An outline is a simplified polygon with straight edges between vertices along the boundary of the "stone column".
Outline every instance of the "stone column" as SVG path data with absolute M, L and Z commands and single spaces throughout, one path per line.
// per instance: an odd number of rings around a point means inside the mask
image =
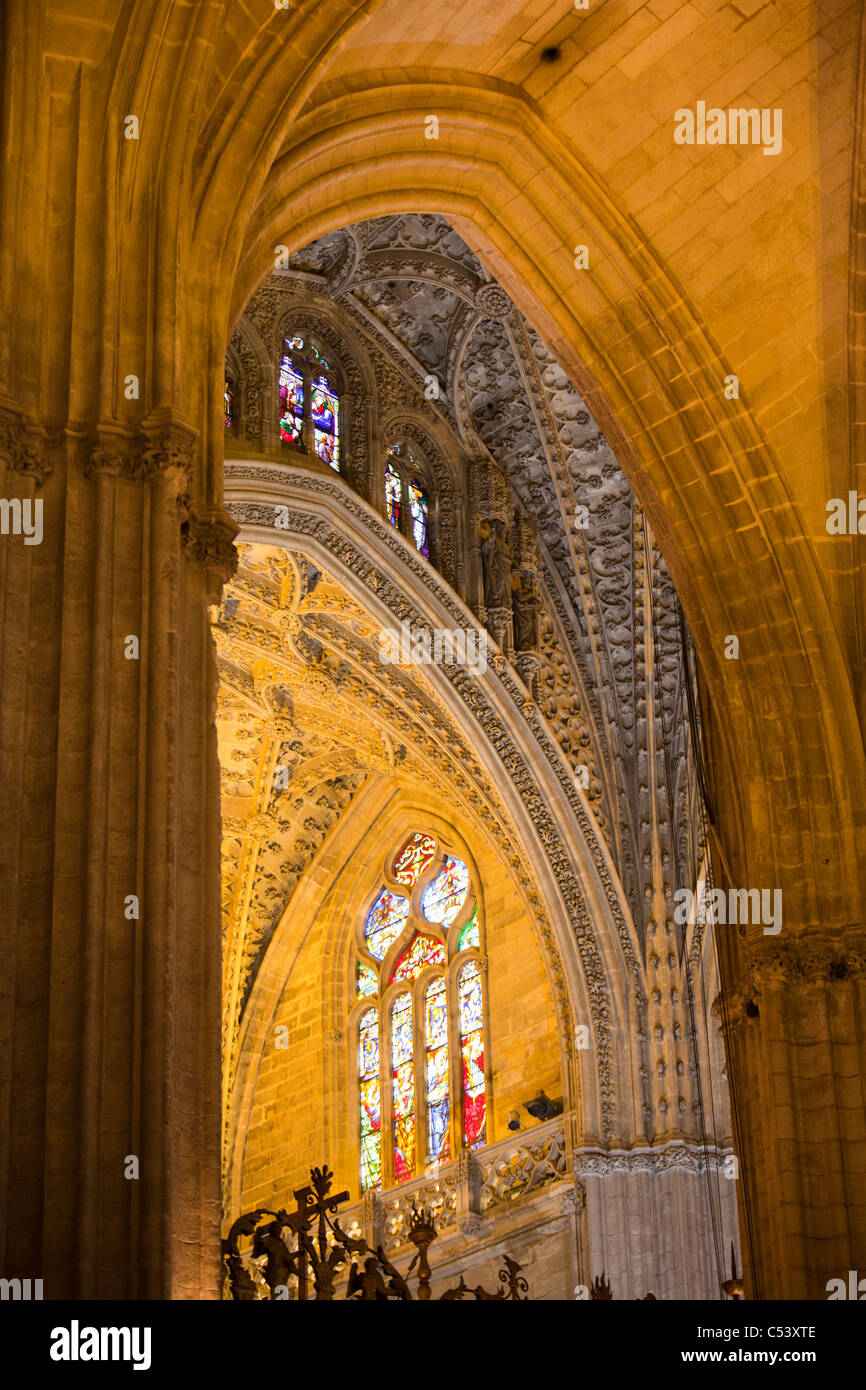
M 195 432 L 171 421 L 132 433 L 113 426 L 64 438 L 20 417 L 8 404 L 0 422 L 0 465 L 4 495 L 38 495 L 43 503 L 44 537 L 38 546 L 8 535 L 0 541 L 0 843 L 4 897 L 0 935 L 0 1089 L 6 1121 L 0 1128 L 0 1264 L 5 1275 L 42 1277 L 46 1298 L 195 1298 L 219 1296 L 220 1008 L 219 953 L 219 782 L 214 723 L 215 671 L 206 613 L 232 563 L 234 525 L 222 514 L 196 512 L 187 496 L 198 445 Z
M 740 1162 L 739 1197 L 747 1298 L 827 1299 L 830 1279 L 847 1280 L 850 1268 L 866 1277 L 866 1122 L 864 1118 L 863 1059 L 866 1048 L 866 932 L 852 930 L 845 936 L 814 931 L 781 944 L 771 937 L 749 943 L 737 986 L 726 989 L 716 1006 L 722 1017 L 734 1103 L 735 1138 Z M 737 928 L 718 928 L 720 941 Z

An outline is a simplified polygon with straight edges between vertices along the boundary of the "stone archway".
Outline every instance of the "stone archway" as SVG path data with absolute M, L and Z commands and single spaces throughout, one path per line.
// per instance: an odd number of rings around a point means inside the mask
M 430 82 L 397 62 L 373 81 L 353 73 L 313 100 L 319 73 L 379 5 L 300 6 L 286 18 L 265 0 L 242 8 L 125 5 L 113 28 L 92 23 L 85 0 L 73 0 L 65 26 L 48 26 L 39 6 L 10 4 L 4 73 L 4 119 L 21 133 L 21 173 L 4 174 L 2 430 L 7 490 L 41 491 L 48 519 L 43 548 L 7 552 L 3 638 L 19 656 L 3 677 L 4 750 L 39 746 L 38 773 L 4 753 L 3 837 L 10 879 L 24 886 L 9 907 L 10 954 L 25 963 L 10 987 L 6 1026 L 21 1042 L 15 1075 L 7 1058 L 1 1082 L 24 1127 L 16 1150 L 2 1153 L 12 1263 L 56 1269 L 61 1292 L 194 1296 L 215 1286 L 219 1173 L 207 1147 L 218 1129 L 218 816 L 211 706 L 215 684 L 204 610 L 231 566 L 231 527 L 222 509 L 221 371 L 234 316 L 271 266 L 276 240 L 299 245 L 331 227 L 393 208 L 435 208 L 451 218 L 550 341 L 602 420 L 660 539 L 697 640 L 707 694 L 718 841 L 735 881 L 784 887 L 791 938 L 768 962 L 758 941 L 736 942 L 723 971 L 743 1069 L 761 1083 L 742 1099 L 742 1156 L 766 1238 L 755 1253 L 764 1293 L 822 1295 L 824 1275 L 863 1262 L 864 1208 L 848 1177 L 856 1124 L 839 1110 L 829 1137 L 809 1087 L 816 1055 L 823 1075 L 863 1073 L 863 1037 L 854 1020 L 863 972 L 863 882 L 857 842 L 865 799 L 863 743 L 855 695 L 861 658 L 848 595 L 856 562 L 847 544 L 828 558 L 817 483 L 804 488 L 796 441 L 741 402 L 723 405 L 719 386 L 731 367 L 680 280 L 596 172 L 573 152 L 564 118 L 542 112 L 535 94 L 486 70 Z M 114 1183 L 118 1164 L 133 1143 L 141 1148 L 148 1177 L 138 1194 Z M 139 895 L 158 930 L 126 929 L 117 904 Z M 146 660 L 131 691 L 122 638 L 146 634 Z M 114 1118 L 98 1154 L 87 1138 L 69 1167 L 61 1134 L 99 1135 L 105 1114 Z M 794 1109 L 802 1121 L 793 1149 L 764 1118 Z M 821 475 L 839 495 L 847 490 L 848 460 L 825 456 Z M 289 80 L 272 53 L 277 32 L 296 56 Z M 576 242 L 598 250 L 590 277 L 573 266 Z M 423 139 L 431 100 L 441 115 L 438 142 Z M 724 662 L 724 636 L 741 636 L 740 663 Z M 845 392 L 833 374 L 813 386 L 822 399 Z M 122 1065 L 107 1059 L 110 1037 L 122 1037 Z M 141 127 L 135 143 L 123 134 L 131 109 Z M 214 1048 L 189 1070 L 213 1026 Z M 171 1231 L 187 1233 L 184 1253 L 172 1249 Z M 820 1178 L 809 1162 L 821 1147 Z

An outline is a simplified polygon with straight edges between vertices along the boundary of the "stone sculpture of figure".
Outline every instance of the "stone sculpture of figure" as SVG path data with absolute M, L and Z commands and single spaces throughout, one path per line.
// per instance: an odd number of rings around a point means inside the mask
M 515 647 L 517 651 L 535 651 L 538 646 L 538 600 L 533 588 L 521 575 L 515 578 L 512 595 Z
M 481 551 L 484 585 L 484 602 L 487 610 L 510 607 L 511 581 L 511 562 L 504 535 L 504 523 L 495 519 L 490 523 L 486 535 L 482 537 Z

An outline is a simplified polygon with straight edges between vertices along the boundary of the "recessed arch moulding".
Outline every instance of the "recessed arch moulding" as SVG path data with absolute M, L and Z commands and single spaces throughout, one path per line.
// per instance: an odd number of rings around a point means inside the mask
M 690 1279 L 715 1297 L 706 1181 L 694 1107 L 667 1116 L 667 1128 L 647 1130 L 646 1078 L 651 1050 L 646 966 L 619 879 L 589 803 L 507 661 L 496 654 L 482 677 L 444 666 L 395 670 L 378 662 L 375 634 L 384 627 L 466 628 L 474 618 L 425 561 L 410 559 L 389 525 L 339 479 L 261 462 L 233 460 L 228 468 L 226 501 L 242 527 L 241 566 L 233 584 L 242 598 L 251 556 L 274 553 L 275 544 L 304 555 L 322 578 L 301 606 L 309 623 L 316 601 L 360 622 L 361 636 L 346 651 L 337 640 L 333 623 L 313 627 L 328 649 L 290 672 L 275 661 L 268 630 L 297 631 L 294 618 L 273 614 L 258 637 L 245 625 L 219 632 L 224 699 L 243 688 L 240 666 L 295 692 L 292 720 L 345 727 L 347 747 L 379 723 L 399 740 L 404 757 L 375 765 L 334 835 L 308 867 L 263 954 L 237 1029 L 226 1135 L 226 1195 L 233 1215 L 251 1191 L 264 1200 L 256 1181 L 274 1181 L 273 1201 L 289 1199 L 278 1185 L 299 1177 L 244 1164 L 251 1115 L 262 1123 L 257 1087 L 267 1063 L 270 1032 L 288 991 L 298 988 L 293 967 L 317 932 L 326 970 L 321 1008 L 313 981 L 312 1027 L 326 1038 L 340 1030 L 352 925 L 400 828 L 424 819 L 416 797 L 419 784 L 443 838 L 457 839 L 502 907 L 487 917 L 487 953 L 497 953 L 497 919 L 519 915 L 535 937 L 548 978 L 565 1102 L 574 1115 L 569 1158 L 587 1194 L 586 1257 L 610 1269 L 618 1258 L 611 1250 L 656 1182 L 659 1224 L 616 1270 L 623 1288 L 685 1294 Z M 314 1125 L 335 1152 L 353 1157 L 345 1109 L 333 1108 Z M 680 1246 L 671 1213 L 676 1202 L 685 1203 L 703 1237 Z M 324 1045 L 308 1090 L 318 1095 L 321 1071 L 338 1065 Z M 575 1051 L 577 1025 L 588 1024 L 588 1048 Z M 728 1228 L 733 1228 L 733 1188 L 724 1183 Z M 350 1043 L 344 1036 L 334 1046 L 345 1071 Z M 277 506 L 288 507 L 288 530 L 274 527 Z M 719 1051 L 700 1060 L 706 1074 L 720 1067 Z M 267 1123 L 291 1127 L 292 1116 L 270 1112 Z M 311 683 L 323 707 L 307 710 Z M 670 1081 L 676 1090 L 689 1096 L 691 1081 Z M 336 1071 L 331 1091 L 346 1099 Z M 711 1135 L 713 1154 L 728 1137 Z M 267 650 L 270 666 L 256 665 Z

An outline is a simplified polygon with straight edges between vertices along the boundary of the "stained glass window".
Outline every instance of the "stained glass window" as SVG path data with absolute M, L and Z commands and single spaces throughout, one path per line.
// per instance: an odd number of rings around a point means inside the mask
M 482 1146 L 486 1141 L 486 1105 L 484 1063 L 482 991 L 481 975 L 478 965 L 470 960 L 462 969 L 458 981 L 458 1005 L 460 1025 L 463 1096 L 463 1119 L 465 1143 L 470 1148 Z
M 336 394 L 331 390 L 325 377 L 320 377 L 314 384 L 312 389 L 311 410 L 314 429 L 315 450 L 318 457 L 336 471 L 339 471 L 339 442 L 338 419 L 339 404 Z
M 369 1009 L 362 1016 L 359 1028 L 359 1068 L 361 1099 L 361 1186 L 363 1191 L 369 1188 L 381 1188 L 382 1170 L 379 1059 L 379 1028 L 378 1015 L 376 1009 Z
M 462 928 L 459 935 L 457 949 L 461 951 L 470 947 L 478 948 L 480 944 L 479 939 L 478 910 L 477 906 L 472 917 L 468 923 Z
M 391 977 L 390 983 L 415 979 L 426 967 L 446 964 L 446 956 L 443 944 L 426 935 L 417 934 L 410 944 L 398 959 Z
M 378 960 L 382 960 L 393 943 L 402 932 L 409 914 L 409 901 L 383 889 L 367 917 L 365 928 L 365 936 L 368 948 Z
M 457 859 L 446 856 L 442 871 L 425 890 L 422 899 L 422 911 L 427 920 L 449 926 L 454 920 L 467 897 L 469 877 L 466 865 Z
M 428 985 L 425 995 L 425 1079 L 427 1114 L 427 1162 L 447 1161 L 450 1155 L 449 1133 L 450 1103 L 449 1089 L 447 987 L 445 979 L 439 976 Z
M 285 356 L 281 363 L 279 378 L 279 428 L 281 441 L 297 444 L 302 441 L 304 390 L 302 376 L 293 366 L 289 358 Z
M 317 457 L 339 473 L 340 467 L 339 399 L 330 382 L 322 373 L 330 370 L 330 363 L 313 343 L 296 334 L 285 339 L 278 380 L 279 396 L 279 427 L 281 441 L 302 446 L 304 438 L 305 409 L 312 423 L 313 445 Z
M 415 832 L 409 839 L 395 861 L 393 875 L 396 881 L 411 887 L 416 883 L 432 862 L 435 855 L 435 840 L 430 836 Z
M 468 865 L 438 848 L 435 836 L 417 831 L 404 838 L 390 862 L 392 878 L 403 891 L 383 885 L 362 924 L 357 945 L 353 996 L 358 1028 L 360 1101 L 360 1171 L 362 1191 L 418 1178 L 428 1165 L 449 1162 L 463 1145 L 476 1149 L 488 1143 L 483 981 L 478 954 L 482 948 L 479 909 L 472 894 Z M 472 914 L 453 936 L 448 931 L 470 905 Z M 381 964 L 399 941 L 393 965 L 385 973 Z
M 412 519 L 413 536 L 416 548 L 424 557 L 429 557 L 428 526 L 429 500 L 425 491 L 417 479 L 407 487 L 410 511 Z
M 358 960 L 356 972 L 356 993 L 359 998 L 374 995 L 378 992 L 378 981 L 374 970 L 369 966 Z
M 234 384 L 231 378 L 226 377 L 224 388 L 224 419 L 225 429 L 231 429 L 234 419 Z
M 409 992 L 398 996 L 391 1009 L 391 1054 L 393 1089 L 394 1172 L 397 1183 L 413 1177 L 415 1172 L 415 1093 L 413 1015 L 412 998 Z
M 385 496 L 388 519 L 395 527 L 399 526 L 401 503 L 402 482 L 400 476 L 388 462 L 385 471 Z

